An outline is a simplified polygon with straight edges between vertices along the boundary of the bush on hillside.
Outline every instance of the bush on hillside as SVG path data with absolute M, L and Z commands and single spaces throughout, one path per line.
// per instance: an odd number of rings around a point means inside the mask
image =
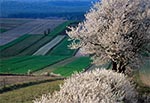
M 35 100 L 34 103 L 137 103 L 136 96 L 137 93 L 135 92 L 134 87 L 134 86 L 128 79 L 124 74 L 121 74 L 111 71 L 112 70 L 96 69 L 95 70 L 87 72 L 74 74 L 70 78 L 66 79 L 63 86 L 60 86 L 60 91 L 55 92 L 52 96 L 51 94 L 47 95 L 43 95 L 42 98 Z

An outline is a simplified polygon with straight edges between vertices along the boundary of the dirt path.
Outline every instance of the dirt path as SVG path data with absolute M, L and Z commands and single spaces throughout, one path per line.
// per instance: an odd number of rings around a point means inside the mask
M 7 76 L 0 76 L 0 87 L 3 87 L 5 85 L 9 85 L 21 83 L 27 82 L 38 81 L 49 79 L 52 79 L 57 77 L 43 76 L 22 76 L 8 75 L 9 76 L 5 75 Z
M 60 35 L 56 37 L 51 41 L 42 47 L 37 51 L 32 55 L 44 55 L 55 46 L 61 41 L 65 38 L 65 35 Z
M 62 61 L 50 66 L 43 69 L 34 73 L 35 74 L 37 75 L 38 73 L 38 75 L 46 72 L 51 72 L 56 69 L 58 68 L 56 67 L 60 67 L 65 65 L 77 59 L 79 57 L 72 57 L 67 59 L 66 59 Z

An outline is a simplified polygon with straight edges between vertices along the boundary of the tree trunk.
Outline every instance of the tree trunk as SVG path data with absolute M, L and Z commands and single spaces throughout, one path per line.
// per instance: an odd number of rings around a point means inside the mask
M 123 62 L 120 62 L 119 65 L 118 69 L 117 69 L 119 73 L 125 73 L 125 65 L 124 67 Z
M 126 73 L 125 72 L 126 69 L 124 65 L 122 68 L 122 73 Z
M 126 69 L 124 65 L 123 66 L 123 62 L 117 63 L 113 61 L 112 62 L 113 66 L 112 70 L 119 73 L 125 73 L 125 69 Z
M 117 63 L 113 61 L 112 60 L 113 66 L 112 70 L 116 72 L 117 72 Z

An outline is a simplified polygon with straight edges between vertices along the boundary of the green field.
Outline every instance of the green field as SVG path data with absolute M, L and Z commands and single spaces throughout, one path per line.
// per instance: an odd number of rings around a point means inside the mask
M 65 38 L 63 41 L 54 48 L 48 53 L 46 54 L 49 55 L 58 55 L 69 56 L 73 56 L 76 52 L 78 50 L 72 50 L 67 46 L 71 43 L 68 41 L 68 38 Z
M 0 56 L 1 58 L 14 56 L 19 55 L 23 56 L 26 55 L 30 55 L 32 54 L 41 47 L 45 44 L 49 42 L 53 38 L 58 35 L 66 29 L 66 25 L 67 26 L 72 23 L 74 22 L 72 21 L 69 21 L 65 22 L 56 27 L 55 29 L 51 31 L 51 32 L 48 36 L 40 35 L 24 35 L 13 41 L 5 45 L 1 46 L 0 45 L 0 49 L 1 55 Z
M 12 46 L 1 51 L 1 53 L 0 57 L 8 57 L 15 56 L 27 49 L 27 48 L 31 46 L 37 42 L 44 37 L 42 36 L 44 35 L 28 35 L 30 36 L 25 39 L 13 45 Z
M 58 62 L 68 57 L 66 56 L 24 56 L 22 57 L 17 57 L 5 60 L 2 60 L 0 63 L 0 73 L 6 73 L 21 74 L 25 74 L 30 70 L 32 72 L 42 69 L 48 66 Z
M 4 29 L 0 29 L 0 33 L 6 32 L 8 30 Z
M 31 36 L 29 35 L 24 35 L 20 37 L 9 43 L 2 46 L 0 46 L 0 52 L 7 48 L 8 48 L 20 42 L 29 37 Z
M 42 40 L 36 41 L 38 42 L 29 47 L 19 54 L 19 56 L 22 55 L 20 56 L 31 55 L 35 52 L 41 47 L 52 40 L 53 38 L 53 36 L 46 36 L 41 39 Z
M 68 46 L 70 42 L 68 42 L 67 38 L 66 38 L 55 47 L 50 52 L 47 56 L 30 56 L 45 44 L 49 42 L 56 36 L 60 34 L 66 30 L 66 26 L 67 26 L 73 23 L 73 21 L 68 21 L 64 23 L 63 23 L 55 28 L 50 34 L 46 36 L 42 35 L 24 35 L 17 39 L 5 45 L 0 47 L 1 53 L 0 58 L 1 56 L 0 71 L 2 73 L 11 73 L 15 74 L 16 73 L 26 74 L 29 70 L 32 72 L 42 69 L 57 62 L 62 60 L 75 54 L 76 50 L 70 50 L 68 47 Z
M 60 32 L 62 32 L 66 29 L 66 25 L 67 26 L 72 23 L 74 23 L 72 21 L 68 21 L 66 22 L 65 22 L 56 27 L 55 29 L 51 31 L 51 33 L 47 36 L 46 36 L 39 41 L 28 48 L 23 51 L 24 52 L 19 53 L 19 55 L 24 55 L 22 56 L 27 55 L 31 55 L 37 50 L 45 44 L 49 42 L 51 40 L 56 36 L 60 34 L 62 33 Z
M 69 76 L 75 72 L 75 71 L 78 72 L 83 70 L 90 66 L 91 64 L 90 65 L 91 59 L 90 61 L 89 57 L 81 57 L 72 62 L 67 64 L 67 65 L 60 67 L 59 67 L 54 71 L 52 72 L 56 74 L 60 74 L 60 75 L 65 77 Z
M 63 83 L 63 80 L 58 80 L 54 81 L 45 83 L 43 83 L 36 85 L 30 86 L 23 88 L 15 90 L 1 94 L 0 95 L 0 102 L 3 103 L 33 103 L 32 101 L 36 99 L 34 98 L 38 98 L 42 96 L 42 94 L 45 94 L 52 93 L 57 90 L 59 90 L 59 85 Z

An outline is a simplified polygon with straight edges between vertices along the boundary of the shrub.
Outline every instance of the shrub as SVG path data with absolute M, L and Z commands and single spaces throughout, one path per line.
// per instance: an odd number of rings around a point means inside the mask
M 73 75 L 69 78 L 65 80 L 65 82 L 63 86 L 60 86 L 60 91 L 55 92 L 52 96 L 51 94 L 47 95 L 43 95 L 42 98 L 38 99 L 35 100 L 34 103 L 137 103 L 136 98 L 136 94 L 137 94 L 134 88 L 134 86 L 128 79 L 124 74 L 120 74 L 112 71 L 111 70 L 107 70 L 101 69 L 103 70 L 97 69 L 95 69 L 95 70 L 87 72 L 82 73 L 78 73 Z

